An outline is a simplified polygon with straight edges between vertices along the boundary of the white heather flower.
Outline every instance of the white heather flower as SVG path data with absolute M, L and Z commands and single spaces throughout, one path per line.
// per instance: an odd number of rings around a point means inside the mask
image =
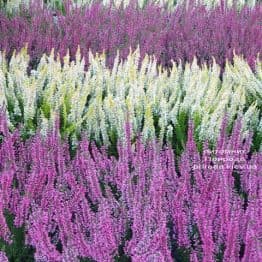
M 56 118 L 62 112 L 67 125 L 72 126 L 75 132 L 86 131 L 88 135 L 98 141 L 108 144 L 110 139 L 108 132 L 116 131 L 119 138 L 124 136 L 124 124 L 128 112 L 134 134 L 141 132 L 144 140 L 155 137 L 155 123 L 160 129 L 160 141 L 166 136 L 171 140 L 173 129 L 182 111 L 192 117 L 198 116 L 200 122 L 198 128 L 200 139 L 216 139 L 223 116 L 226 111 L 231 122 L 240 112 L 244 118 L 244 131 L 255 127 L 259 121 L 259 115 L 262 102 L 261 93 L 261 63 L 257 63 L 256 74 L 251 71 L 248 65 L 242 58 L 235 57 L 235 65 L 227 64 L 225 70 L 222 83 L 219 77 L 220 69 L 216 62 L 209 68 L 205 65 L 200 68 L 195 61 L 191 64 L 186 64 L 184 71 L 181 64 L 174 64 L 169 75 L 163 70 L 157 74 L 157 64 L 154 58 L 146 55 L 139 70 L 138 64 L 139 58 L 139 49 L 129 55 L 128 59 L 117 64 L 120 57 L 116 57 L 114 66 L 111 70 L 105 66 L 105 55 L 94 55 L 89 52 L 90 65 L 86 73 L 84 69 L 84 62 L 78 49 L 75 62 L 70 62 L 68 53 L 63 59 L 65 65 L 62 66 L 59 58 L 55 59 L 53 50 L 49 56 L 43 55 L 37 68 L 28 75 L 27 70 L 29 59 L 25 49 L 12 57 L 7 71 L 5 56 L 0 53 L 0 101 L 12 104 L 13 108 L 8 117 L 12 121 L 18 116 L 22 116 L 21 108 L 26 121 L 36 116 L 38 125 L 46 130 L 55 123 Z

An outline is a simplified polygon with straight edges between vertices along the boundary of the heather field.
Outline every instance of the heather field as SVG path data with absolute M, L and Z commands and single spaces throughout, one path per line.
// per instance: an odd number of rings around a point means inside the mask
M 0 262 L 234 262 L 262 262 L 262 13 L 262 3 L 258 0 L 101 0 L 0 0 Z

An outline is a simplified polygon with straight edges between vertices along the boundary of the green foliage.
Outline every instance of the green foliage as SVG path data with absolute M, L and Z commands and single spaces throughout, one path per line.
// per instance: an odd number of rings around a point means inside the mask
M 16 228 L 14 225 L 14 216 L 7 211 L 6 210 L 5 215 L 6 221 L 10 230 L 12 234 L 12 243 L 10 244 L 7 243 L 0 238 L 0 250 L 5 252 L 8 258 L 9 262 L 34 262 L 34 250 L 31 246 L 27 246 L 25 243 L 25 229 L 24 227 Z
M 176 154 L 181 155 L 185 148 L 187 137 L 187 133 L 189 117 L 188 113 L 184 111 L 180 111 L 179 115 L 178 116 L 177 123 L 175 126 L 174 131 L 174 135 L 172 143 Z
M 40 110 L 43 114 L 45 118 L 50 119 L 51 109 L 51 105 L 52 104 L 48 103 L 47 99 L 46 99 L 43 97 L 42 97 L 39 103 Z
M 201 117 L 199 113 L 197 112 L 195 112 L 193 116 L 194 130 L 194 137 L 197 147 L 198 151 L 201 152 L 202 152 L 203 148 L 203 142 L 198 138 L 200 137 L 199 134 L 199 128 L 201 124 Z
M 226 248 L 225 244 L 221 244 L 219 248 L 219 250 L 217 254 L 216 255 L 216 262 L 223 262 L 223 258 L 225 249 Z
M 95 262 L 95 260 L 88 258 L 80 258 L 80 262 Z
M 181 262 L 190 262 L 190 251 L 188 249 L 184 248 L 177 248 L 175 254 L 175 256 L 176 260 L 174 261 Z
M 251 148 L 251 152 L 256 152 L 254 151 L 258 152 L 261 151 L 262 141 L 262 132 L 257 129 L 255 129 L 253 136 L 252 146 Z

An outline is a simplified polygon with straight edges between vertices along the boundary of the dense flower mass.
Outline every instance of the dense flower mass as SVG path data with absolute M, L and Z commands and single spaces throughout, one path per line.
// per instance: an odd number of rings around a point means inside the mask
M 120 256 L 132 257 L 132 261 L 172 261 L 182 255 L 178 252 L 183 250 L 184 256 L 193 261 L 215 261 L 216 257 L 224 257 L 224 261 L 249 261 L 250 255 L 258 262 L 262 255 L 258 246 L 261 233 L 261 178 L 258 167 L 262 165 L 262 155 L 258 153 L 249 157 L 251 135 L 243 143 L 240 133 L 240 121 L 236 122 L 231 136 L 227 136 L 224 121 L 216 147 L 211 150 L 206 143 L 201 154 L 197 151 L 193 136 L 193 125 L 189 127 L 186 149 L 180 158 L 175 158 L 172 150 L 168 147 L 162 149 L 157 142 L 153 141 L 144 146 L 139 139 L 132 145 L 129 124 L 125 127 L 125 143 L 118 143 L 118 157 L 108 158 L 106 148 L 98 148 L 83 137 L 74 156 L 70 156 L 68 145 L 59 138 L 58 130 L 54 129 L 44 138 L 38 134 L 26 142 L 20 141 L 19 130 L 9 133 L 4 113 L 0 119 L 1 142 L 0 149 L 0 229 L 0 237 L 11 244 L 13 237 L 5 221 L 5 213 L 12 213 L 15 227 L 25 226 L 26 244 L 33 246 L 35 250 L 34 256 L 36 261 L 77 261 L 81 258 L 89 258 L 99 262 L 112 261 Z
M 54 127 L 56 116 L 61 115 L 61 135 L 70 135 L 75 138 L 83 131 L 87 131 L 89 138 L 93 139 L 100 144 L 107 145 L 114 143 L 116 139 L 124 136 L 123 126 L 128 112 L 132 127 L 132 136 L 142 133 L 143 142 L 156 137 L 162 143 L 166 141 L 181 145 L 185 142 L 185 134 L 188 118 L 192 118 L 195 124 L 196 133 L 200 142 L 206 139 L 215 140 L 224 114 L 228 113 L 228 123 L 231 125 L 236 117 L 241 115 L 243 119 L 243 133 L 253 130 L 257 149 L 261 143 L 262 131 L 261 111 L 262 101 L 261 93 L 262 87 L 262 70 L 261 63 L 258 59 L 254 74 L 243 58 L 235 56 L 233 66 L 229 62 L 225 67 L 222 82 L 219 77 L 220 67 L 215 63 L 209 68 L 205 65 L 200 68 L 195 61 L 191 64 L 186 64 L 184 70 L 181 64 L 176 67 L 175 63 L 169 73 L 165 70 L 157 72 L 156 60 L 147 56 L 143 60 L 139 69 L 138 62 L 140 58 L 139 50 L 129 54 L 127 60 L 121 63 L 116 57 L 112 71 L 105 66 L 105 56 L 94 56 L 89 52 L 90 65 L 87 71 L 84 70 L 84 61 L 80 59 L 80 50 L 77 54 L 76 61 L 70 63 L 69 56 L 64 57 L 62 66 L 60 60 L 56 61 L 54 55 L 42 57 L 37 69 L 27 72 L 29 58 L 25 49 L 12 57 L 8 64 L 3 54 L 0 53 L 0 101 L 7 106 L 10 126 L 14 127 L 20 124 L 24 124 L 26 134 L 32 135 L 39 126 L 43 135 L 50 128 Z
M 196 55 L 199 64 L 206 63 L 211 64 L 213 57 L 219 65 L 224 67 L 227 59 L 232 62 L 234 52 L 238 55 L 243 55 L 253 69 L 257 57 L 261 57 L 262 36 L 261 25 L 262 12 L 261 3 L 252 8 L 245 7 L 240 10 L 224 8 L 219 7 L 209 10 L 202 6 L 178 7 L 171 12 L 154 5 L 147 5 L 142 9 L 130 5 L 125 8 L 104 7 L 100 3 L 83 8 L 69 9 L 64 15 L 57 11 L 56 15 L 49 9 L 34 5 L 29 10 L 25 10 L 10 18 L 0 13 L 0 49 L 5 50 L 10 58 L 14 50 L 20 50 L 27 42 L 31 60 L 31 65 L 36 66 L 43 53 L 49 53 L 53 47 L 63 57 L 68 49 L 73 60 L 79 44 L 86 62 L 88 65 L 88 53 L 90 49 L 94 53 L 106 52 L 108 65 L 112 66 L 118 49 L 121 58 L 127 58 L 130 48 L 136 49 L 139 44 L 142 58 L 147 54 L 155 56 L 159 64 L 169 68 L 172 64 L 172 60 L 179 63 L 191 62 Z
M 262 6 L 260 0 L 0 0 L 0 262 L 238 262 L 262 262 L 261 240 L 262 232 L 262 66 Z

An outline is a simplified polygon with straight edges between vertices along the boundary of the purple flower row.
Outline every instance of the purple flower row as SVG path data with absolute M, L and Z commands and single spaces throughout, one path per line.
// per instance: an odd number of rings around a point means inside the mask
M 98 148 L 84 138 L 80 143 L 74 157 L 70 156 L 68 145 L 60 140 L 57 129 L 53 131 L 44 139 L 39 134 L 24 143 L 20 138 L 19 130 L 9 133 L 3 113 L 0 118 L 1 143 L 0 148 L 0 237 L 11 243 L 11 236 L 3 214 L 5 209 L 15 215 L 14 223 L 17 227 L 25 225 L 26 243 L 35 247 L 35 261 L 76 261 L 81 257 L 88 257 L 100 262 L 113 262 L 113 257 L 118 255 L 119 246 L 123 247 L 125 254 L 137 262 L 144 261 L 171 262 L 178 254 L 178 249 L 182 248 L 190 253 L 191 261 L 202 261 L 211 262 L 216 260 L 216 256 L 222 255 L 225 261 L 261 261 L 262 255 L 259 242 L 262 233 L 261 218 L 261 174 L 258 168 L 262 166 L 262 155 L 258 153 L 249 156 L 251 137 L 242 142 L 240 134 L 240 122 L 236 122 L 231 137 L 226 136 L 226 120 L 222 125 L 220 137 L 217 142 L 216 149 L 211 152 L 206 143 L 202 154 L 198 153 L 193 137 L 193 126 L 189 124 L 187 147 L 181 158 L 177 159 L 170 148 L 160 149 L 156 141 L 144 146 L 139 139 L 132 145 L 130 141 L 130 126 L 126 124 L 126 144 L 118 144 L 118 158 L 108 156 L 105 148 Z
M 96 4 L 88 7 L 69 11 L 64 15 L 58 13 L 54 15 L 50 10 L 41 8 L 35 5 L 29 11 L 25 11 L 11 18 L 6 17 L 2 12 L 0 16 L 0 49 L 5 50 L 10 56 L 13 51 L 22 48 L 27 42 L 31 58 L 32 65 L 36 65 L 43 53 L 49 53 L 53 47 L 63 57 L 69 48 L 72 60 L 79 45 L 87 63 L 89 50 L 100 53 L 104 51 L 108 58 L 108 65 L 112 66 L 114 59 L 119 49 L 121 58 L 126 58 L 131 48 L 135 49 L 139 44 L 142 56 L 146 54 L 154 55 L 163 66 L 171 66 L 171 60 L 184 62 L 191 61 L 195 55 L 201 65 L 203 62 L 212 63 L 212 57 L 223 67 L 227 58 L 231 62 L 234 53 L 243 55 L 253 68 L 257 56 L 262 53 L 262 32 L 261 27 L 262 5 L 258 4 L 252 9 L 246 7 L 240 10 L 230 9 L 219 7 L 208 11 L 204 6 L 189 6 L 187 10 L 182 5 L 171 12 L 154 5 L 148 5 L 142 10 L 131 5 L 125 9 L 121 8 L 116 9 Z

